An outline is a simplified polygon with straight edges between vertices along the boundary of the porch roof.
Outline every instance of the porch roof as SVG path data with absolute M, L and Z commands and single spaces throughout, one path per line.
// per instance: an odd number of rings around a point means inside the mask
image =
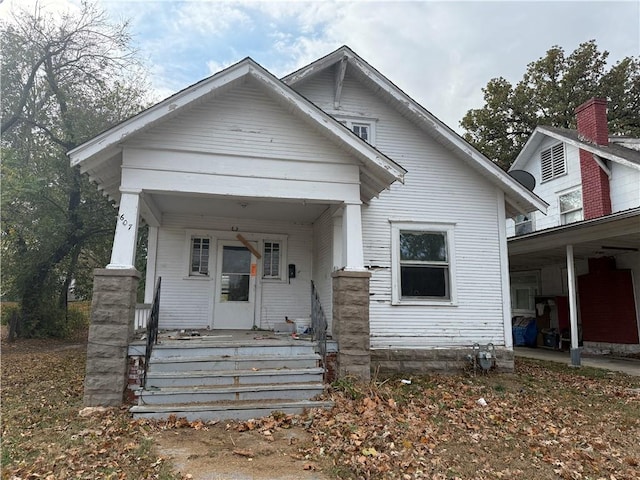
M 360 172 L 360 194 L 362 202 L 368 202 L 397 180 L 403 182 L 406 170 L 401 166 L 359 137 L 292 89 L 250 58 L 248 57 L 234 65 L 175 94 L 133 117 L 105 131 L 69 152 L 71 166 L 79 166 L 82 172 L 87 174 L 110 199 L 119 202 L 123 143 L 161 123 L 183 113 L 193 106 L 226 92 L 250 78 L 257 82 L 269 96 L 298 118 L 319 132 L 358 161 Z
M 508 248 L 510 269 L 515 271 L 520 270 L 534 269 L 545 265 L 560 264 L 566 263 L 566 245 L 574 245 L 574 258 L 579 259 L 602 256 L 614 256 L 620 254 L 640 251 L 640 207 L 593 219 L 555 227 L 508 239 Z

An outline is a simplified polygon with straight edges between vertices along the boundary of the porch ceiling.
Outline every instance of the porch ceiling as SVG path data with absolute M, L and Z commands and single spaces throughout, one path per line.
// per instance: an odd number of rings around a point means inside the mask
M 593 220 L 546 230 L 519 237 L 511 238 L 508 242 L 510 269 L 513 271 L 535 269 L 546 265 L 561 264 L 566 264 L 566 246 L 570 244 L 574 246 L 574 260 L 583 260 L 594 257 L 609 256 L 615 256 L 640 251 L 640 209 L 634 209 Z
M 157 208 L 162 214 L 186 214 L 213 217 L 221 217 L 245 219 L 251 218 L 265 220 L 286 221 L 313 223 L 330 205 L 317 203 L 288 201 L 277 201 L 255 197 L 235 197 L 231 198 L 199 195 L 200 196 L 187 196 L 156 193 L 149 195 Z

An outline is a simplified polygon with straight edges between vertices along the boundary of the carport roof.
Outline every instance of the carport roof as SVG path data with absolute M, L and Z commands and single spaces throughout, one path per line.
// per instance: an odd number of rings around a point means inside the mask
M 566 245 L 574 245 L 574 258 L 579 259 L 585 259 L 598 256 L 615 256 L 616 254 L 640 251 L 640 207 L 593 219 L 547 229 L 515 237 L 508 239 L 508 246 L 510 269 L 515 270 L 533 269 L 546 265 L 566 262 Z

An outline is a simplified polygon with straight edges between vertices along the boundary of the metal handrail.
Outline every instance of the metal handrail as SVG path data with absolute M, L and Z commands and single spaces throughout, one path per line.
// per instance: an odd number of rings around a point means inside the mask
M 159 313 L 160 296 L 161 286 L 161 278 L 159 276 L 155 290 L 151 311 L 147 324 L 147 340 L 145 352 L 145 358 L 142 382 L 142 387 L 146 388 L 147 373 L 151 354 L 154 345 L 157 344 L 158 333 Z
M 317 290 L 313 281 L 311 281 L 311 322 L 313 341 L 317 343 L 318 349 L 321 356 L 322 367 L 327 375 L 327 365 L 326 361 L 327 351 L 327 331 L 328 325 L 320 300 Z

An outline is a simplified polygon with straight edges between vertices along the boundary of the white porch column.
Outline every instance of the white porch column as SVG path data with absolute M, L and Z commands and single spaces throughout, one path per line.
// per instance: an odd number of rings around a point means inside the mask
M 135 269 L 135 259 L 140 206 L 140 191 L 122 191 L 115 234 L 110 264 L 105 268 L 110 269 Z
M 344 265 L 343 252 L 343 227 L 342 229 L 343 221 L 342 212 L 340 209 L 333 217 L 333 271 L 341 269 Z
M 571 335 L 571 365 L 575 366 L 579 366 L 581 365 L 578 333 L 577 312 L 577 303 L 575 277 L 574 258 L 573 245 L 567 245 L 566 248 L 567 273 L 569 302 L 569 311 Z
M 360 204 L 345 204 L 343 209 L 342 224 L 343 265 L 345 270 L 350 271 L 364 271 L 363 244 L 362 231 L 361 208 Z
M 158 227 L 148 226 L 148 247 L 146 269 L 144 303 L 151 304 L 153 300 L 155 286 L 156 268 L 158 234 Z

